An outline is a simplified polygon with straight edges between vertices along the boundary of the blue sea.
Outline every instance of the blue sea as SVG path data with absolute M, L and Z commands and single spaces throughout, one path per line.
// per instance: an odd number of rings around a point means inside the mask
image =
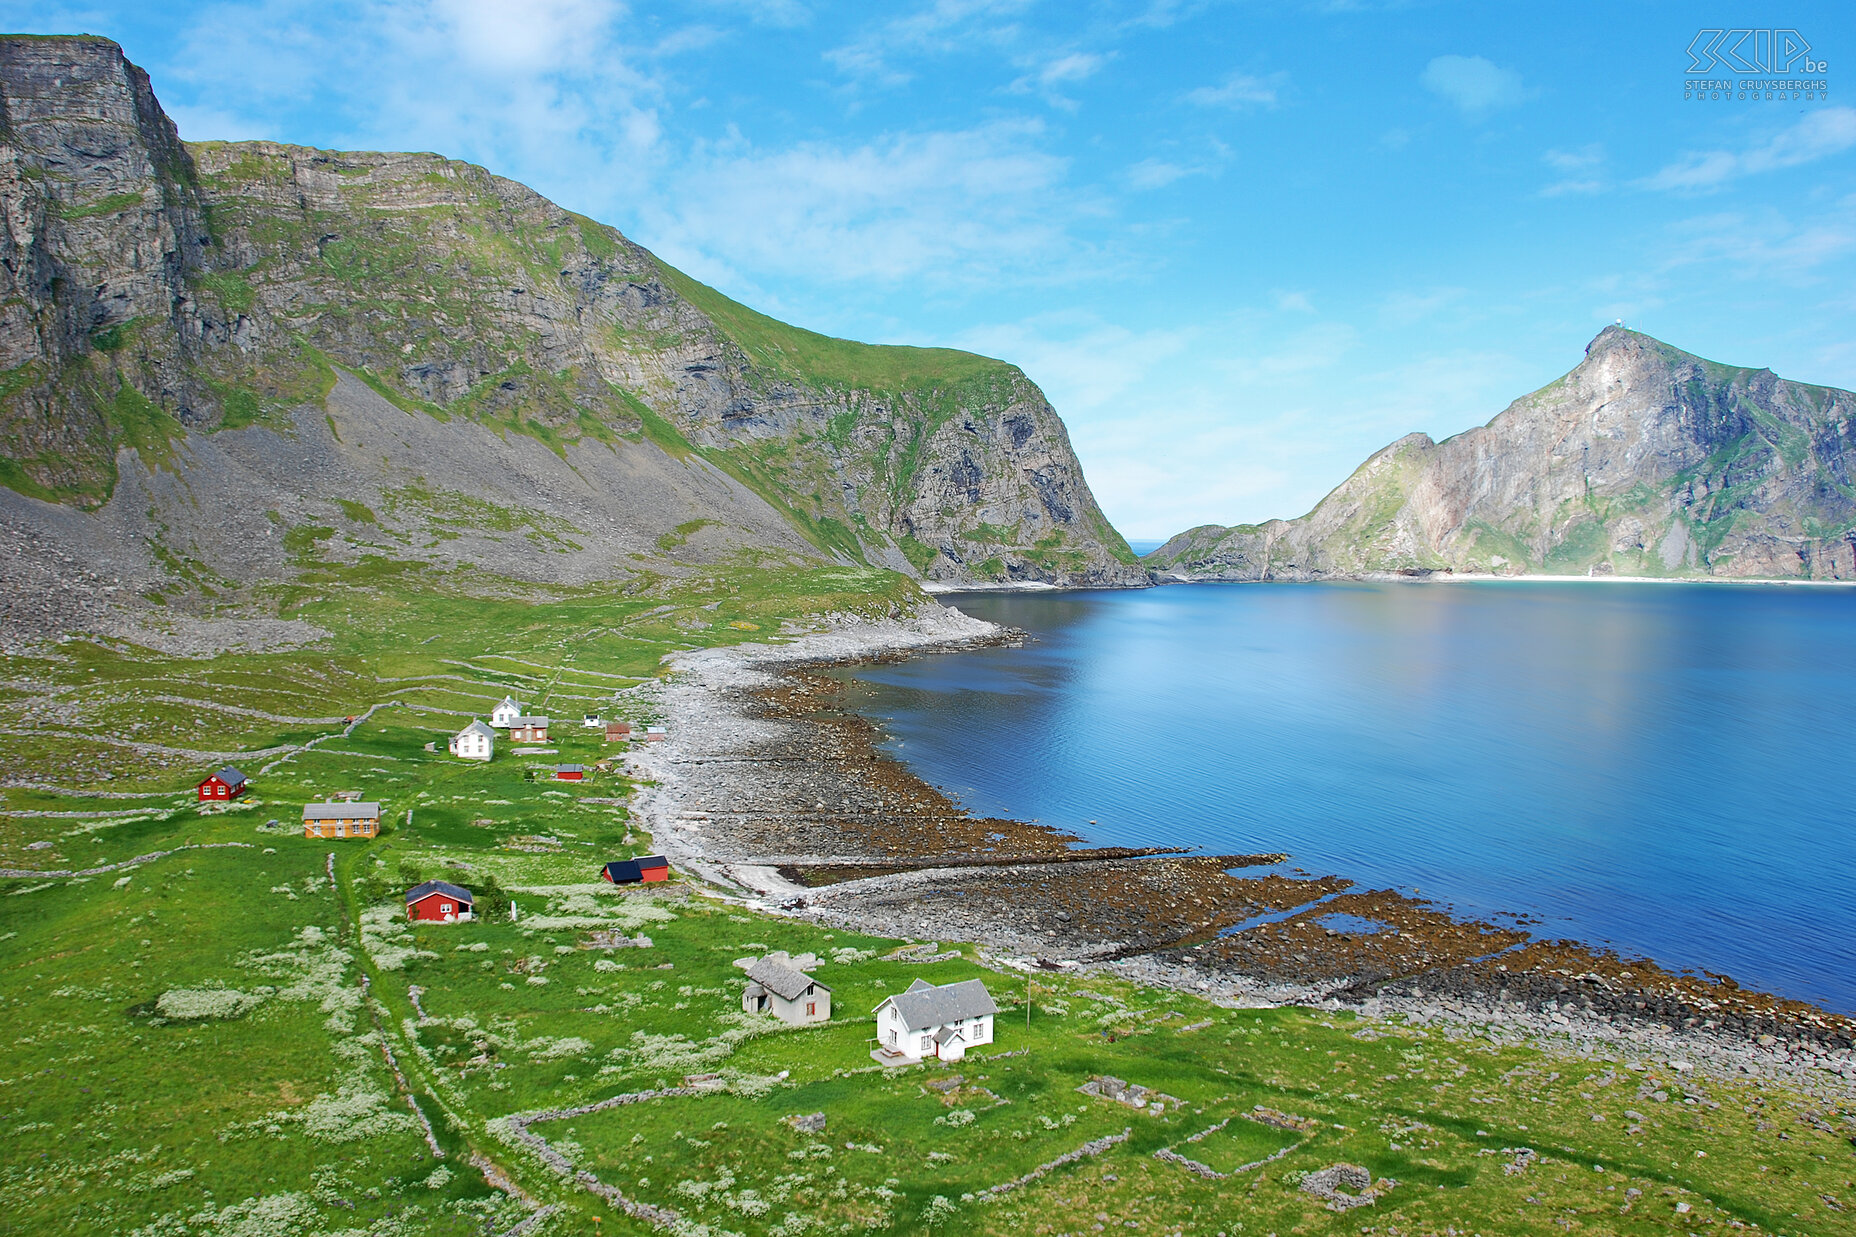
M 1185 845 L 1216 853 L 1289 852 L 1293 868 L 1417 894 L 1473 918 L 1533 915 L 1536 936 L 1569 937 L 1851 1012 L 1856 999 L 1856 589 L 1700 584 L 1457 583 L 1188 585 L 1137 591 L 956 595 L 959 609 L 1031 632 L 1025 647 L 976 650 L 854 670 L 859 708 L 886 725 L 892 752 L 975 813 L 1042 821 L 1104 845 Z

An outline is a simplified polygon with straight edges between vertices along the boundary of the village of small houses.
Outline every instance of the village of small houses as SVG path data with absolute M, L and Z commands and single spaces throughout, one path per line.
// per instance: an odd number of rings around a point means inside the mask
M 8 741 L 0 859 L 0 1226 L 9 1231 L 236 1237 L 385 1234 L 1165 1233 L 1169 1234 L 1665 1232 L 1748 1226 L 1795 1233 L 1802 1198 L 1856 1199 L 1840 1119 L 1804 1095 L 1678 1070 L 1653 1057 L 1501 1027 L 1219 999 L 1152 985 L 1111 959 L 1018 956 L 980 942 L 871 937 L 800 907 L 769 904 L 681 869 L 633 817 L 646 753 L 672 751 L 683 737 L 655 711 L 651 690 L 667 651 L 750 639 L 851 601 L 814 576 L 745 574 L 622 598 L 589 595 L 488 602 L 369 586 L 367 607 L 304 597 L 298 611 L 339 632 L 332 648 L 185 658 L 95 639 L 0 658 L 14 700 L 52 700 Z M 924 918 L 958 886 L 924 892 Z

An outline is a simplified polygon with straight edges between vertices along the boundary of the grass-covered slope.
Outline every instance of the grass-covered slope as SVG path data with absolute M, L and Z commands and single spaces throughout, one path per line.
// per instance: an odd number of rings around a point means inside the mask
M 1517 401 L 1487 424 L 1439 443 L 1411 434 L 1376 454 L 1305 517 L 1237 528 L 1202 527 L 1176 537 L 1145 560 L 1157 569 L 1189 578 L 1265 579 L 1427 571 L 1856 579 L 1856 479 L 1851 473 L 1856 395 L 1705 360 L 1639 333 L 1611 327 L 1594 339 L 1580 365 L 1554 383 Z
M 1774 1085 L 1717 1080 L 1602 1047 L 1530 1043 L 1499 1027 L 1416 1025 L 1307 1010 L 1229 1009 L 1100 974 L 1001 970 L 970 945 L 928 964 L 890 956 L 900 943 L 755 912 L 684 883 L 622 892 L 597 882 L 599 864 L 653 846 L 628 816 L 629 779 L 599 767 L 579 785 L 549 780 L 556 762 L 596 763 L 612 753 L 580 712 L 652 721 L 630 689 L 676 646 L 765 639 L 785 622 L 908 600 L 897 577 L 839 569 L 701 574 L 629 595 L 535 590 L 494 599 L 341 575 L 293 594 L 290 608 L 336 633 L 314 650 L 187 660 L 88 641 L 0 660 L 0 689 L 21 717 L 0 754 L 0 1128 L 0 1208 L 15 1229 L 149 1234 L 504 1233 L 543 1208 L 530 1234 L 651 1233 L 653 1214 L 681 1233 L 1073 1233 L 1129 1223 L 1151 1233 L 1664 1232 L 1739 1225 L 1797 1234 L 1841 1233 L 1856 1174 L 1844 1109 Z M 958 1066 L 882 1071 L 869 1058 L 872 1006 L 916 980 L 984 979 L 1002 1005 L 995 1046 Z M 838 1018 L 805 1031 L 740 1015 L 740 958 L 772 949 L 816 953 Z M 443 739 L 507 692 L 567 723 L 544 752 L 476 764 L 448 758 Z M 519 918 L 409 927 L 398 904 L 404 887 L 436 876 L 515 901 Z M 373 842 L 304 840 L 295 821 L 303 801 L 347 789 L 384 803 L 388 831 Z M 1371 1172 L 1377 1200 L 1343 1213 L 1302 1188 L 1304 1176 L 1339 1162 Z M 251 796 L 224 809 L 192 802 L 192 782 L 229 759 L 252 776 Z M 1108 1074 L 1173 1097 L 1140 1110 L 1076 1090 Z M 823 1112 L 823 1131 L 801 1131 L 788 1118 Z
M 320 407 L 345 372 L 412 417 L 475 422 L 509 441 L 525 437 L 577 467 L 576 451 L 642 458 L 693 453 L 764 501 L 816 555 L 950 580 L 1022 578 L 1140 584 L 1146 577 L 1095 505 L 1060 422 L 1035 386 L 1007 363 L 952 350 L 875 346 L 828 338 L 768 319 L 671 269 L 618 233 L 477 167 L 429 154 L 341 153 L 268 143 L 181 143 L 142 76 L 108 40 L 0 39 L 0 85 L 12 158 L 0 183 L 9 211 L 34 223 L 10 240 L 11 331 L 0 331 L 0 482 L 34 498 L 94 509 L 115 494 L 123 447 L 147 470 L 187 470 L 189 440 L 237 429 L 290 437 L 304 407 Z M 79 135 L 109 132 L 116 155 L 89 157 Z

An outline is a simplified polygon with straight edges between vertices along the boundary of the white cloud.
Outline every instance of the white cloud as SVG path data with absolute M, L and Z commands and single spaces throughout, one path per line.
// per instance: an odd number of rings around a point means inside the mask
M 1401 326 L 1408 326 L 1430 318 L 1446 307 L 1459 302 L 1468 294 L 1468 290 L 1461 287 L 1439 287 L 1423 293 L 1400 290 L 1386 295 L 1379 306 L 1379 316 L 1385 322 Z
M 1443 55 L 1430 60 L 1419 79 L 1426 88 L 1456 106 L 1467 118 L 1480 118 L 1497 109 L 1518 105 L 1528 97 L 1519 74 L 1513 70 L 1502 68 L 1481 56 Z
M 1156 158 L 1149 158 L 1132 165 L 1127 172 L 1128 184 L 1136 190 L 1148 190 L 1162 188 L 1186 177 L 1200 173 L 1203 169 L 1191 168 Z
M 812 16 L 810 9 L 798 0 L 704 0 L 711 6 L 745 17 L 757 25 L 781 27 L 794 27 L 807 24 Z
M 1018 32 L 1014 19 L 1032 6 L 1032 0 L 932 0 L 900 15 L 888 18 L 861 36 L 824 53 L 824 58 L 846 76 L 862 84 L 897 86 L 912 80 L 914 73 L 893 63 L 898 59 L 944 54 L 977 46 L 1002 46 L 1015 40 Z
M 1053 106 L 1072 111 L 1078 107 L 1076 100 L 1063 94 L 1059 87 L 1080 83 L 1094 76 L 1111 59 L 1112 55 L 1081 52 L 1068 52 L 1041 59 L 1032 58 L 1020 61 L 1035 66 L 1032 71 L 1021 76 L 1006 88 L 1008 92 L 1018 94 L 1037 93 Z
M 651 240 L 667 259 L 730 279 L 777 276 L 827 282 L 922 280 L 935 285 L 998 279 L 1004 274 L 1045 278 L 1078 248 L 1067 225 L 1072 211 L 1088 206 L 1087 194 L 1062 193 L 1069 162 L 1044 149 L 1044 129 L 1035 121 L 1002 121 L 965 130 L 891 134 L 858 145 L 812 142 L 763 151 L 740 142 L 698 150 L 676 176 L 667 198 L 644 209 Z
M 252 4 L 216 4 L 192 10 L 176 37 L 176 48 L 160 77 L 185 82 L 205 104 L 172 108 L 184 137 L 303 139 L 301 110 L 308 99 L 326 100 L 316 118 L 318 140 L 344 148 L 431 150 L 481 163 L 533 186 L 567 206 L 611 218 L 620 194 L 650 183 L 666 160 L 660 114 L 668 94 L 666 62 L 714 41 L 713 28 L 639 23 L 619 0 L 544 0 L 518 7 L 492 0 L 260 0 Z
M 1856 148 L 1856 108 L 1832 107 L 1814 111 L 1792 126 L 1777 133 L 1764 142 L 1740 152 L 1720 150 L 1691 152 L 1637 183 L 1642 187 L 1655 190 L 1700 191 L 1713 189 L 1733 179 L 1802 165 Z
M 1274 107 L 1278 101 L 1280 85 L 1284 79 L 1282 73 L 1261 77 L 1232 71 L 1217 86 L 1203 86 L 1188 92 L 1185 97 L 1188 102 L 1201 106 L 1210 107 L 1242 108 L 1251 106 Z
M 1671 230 L 1675 240 L 1661 268 L 1666 272 L 1699 264 L 1721 264 L 1724 277 L 1750 278 L 1768 282 L 1785 275 L 1795 286 L 1820 282 L 1825 264 L 1856 251 L 1856 223 L 1851 223 L 1853 201 L 1847 199 L 1817 217 L 1799 221 L 1770 208 L 1751 213 L 1736 211 L 1722 212 L 1685 220 Z
M 1594 194 L 1605 191 L 1610 186 L 1600 173 L 1607 157 L 1603 144 L 1594 143 L 1573 149 L 1550 149 L 1543 154 L 1542 161 L 1561 174 L 1561 178 L 1549 184 L 1540 191 L 1540 196 L 1547 197 Z
M 1550 149 L 1542 155 L 1543 161 L 1556 170 L 1566 174 L 1585 171 L 1604 163 L 1606 157 L 1603 145 L 1598 142 L 1571 150 Z

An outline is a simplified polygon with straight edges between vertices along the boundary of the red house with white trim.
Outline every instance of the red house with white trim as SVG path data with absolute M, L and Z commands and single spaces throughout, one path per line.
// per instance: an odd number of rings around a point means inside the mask
M 411 921 L 447 922 L 467 921 L 473 917 L 474 900 L 470 891 L 448 882 L 433 880 L 416 886 L 405 894 L 408 916 Z
M 223 802 L 242 795 L 247 788 L 247 780 L 241 771 L 229 765 L 197 784 L 198 799 L 202 802 Z

